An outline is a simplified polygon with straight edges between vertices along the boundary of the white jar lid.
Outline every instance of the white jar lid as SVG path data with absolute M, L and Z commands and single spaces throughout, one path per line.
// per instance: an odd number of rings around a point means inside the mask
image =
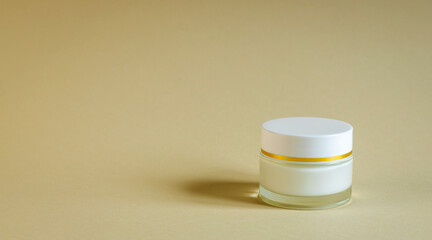
M 340 120 L 312 117 L 290 117 L 271 120 L 262 124 L 261 149 L 265 155 L 283 160 L 293 161 L 308 162 L 316 162 L 337 160 L 350 156 L 352 151 L 353 127 L 349 124 Z

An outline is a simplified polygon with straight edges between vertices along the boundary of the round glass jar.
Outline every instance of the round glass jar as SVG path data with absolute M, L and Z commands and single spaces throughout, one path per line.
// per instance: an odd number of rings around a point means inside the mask
M 264 123 L 262 127 L 260 162 L 260 184 L 259 197 L 268 204 L 284 208 L 309 210 L 333 208 L 347 203 L 351 199 L 352 169 L 353 160 L 352 151 L 352 141 L 353 129 L 351 125 L 342 121 L 324 118 L 304 117 L 293 117 L 271 120 Z

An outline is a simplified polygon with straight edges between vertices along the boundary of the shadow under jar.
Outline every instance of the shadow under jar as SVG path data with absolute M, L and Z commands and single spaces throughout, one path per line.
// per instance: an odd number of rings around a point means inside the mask
M 262 129 L 260 161 L 260 184 L 259 197 L 265 202 L 274 206 L 293 209 L 310 210 L 333 208 L 347 203 L 351 199 L 352 169 L 353 160 L 352 151 L 352 143 L 353 129 L 351 125 L 342 121 L 324 118 L 304 117 L 295 117 L 271 120 L 263 124 Z

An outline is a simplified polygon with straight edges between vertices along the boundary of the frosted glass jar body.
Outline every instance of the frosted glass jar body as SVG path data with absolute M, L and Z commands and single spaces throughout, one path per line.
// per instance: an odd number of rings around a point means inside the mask
M 346 158 L 335 161 L 321 162 L 316 163 L 294 162 L 275 159 L 260 153 L 260 196 L 262 200 L 272 205 L 289 208 L 298 209 L 322 209 L 331 208 L 345 203 L 349 201 L 351 195 L 352 175 L 352 169 L 353 159 L 352 155 Z

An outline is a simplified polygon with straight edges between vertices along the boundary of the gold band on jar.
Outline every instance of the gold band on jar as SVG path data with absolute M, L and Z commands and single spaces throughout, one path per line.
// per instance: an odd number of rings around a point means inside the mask
M 299 162 L 320 162 L 333 161 L 343 159 L 349 157 L 352 153 L 352 151 L 342 155 L 330 157 L 316 158 L 308 158 L 292 157 L 284 156 L 270 153 L 262 149 L 261 148 L 261 152 L 265 155 L 272 158 L 280 160 L 290 161 Z

